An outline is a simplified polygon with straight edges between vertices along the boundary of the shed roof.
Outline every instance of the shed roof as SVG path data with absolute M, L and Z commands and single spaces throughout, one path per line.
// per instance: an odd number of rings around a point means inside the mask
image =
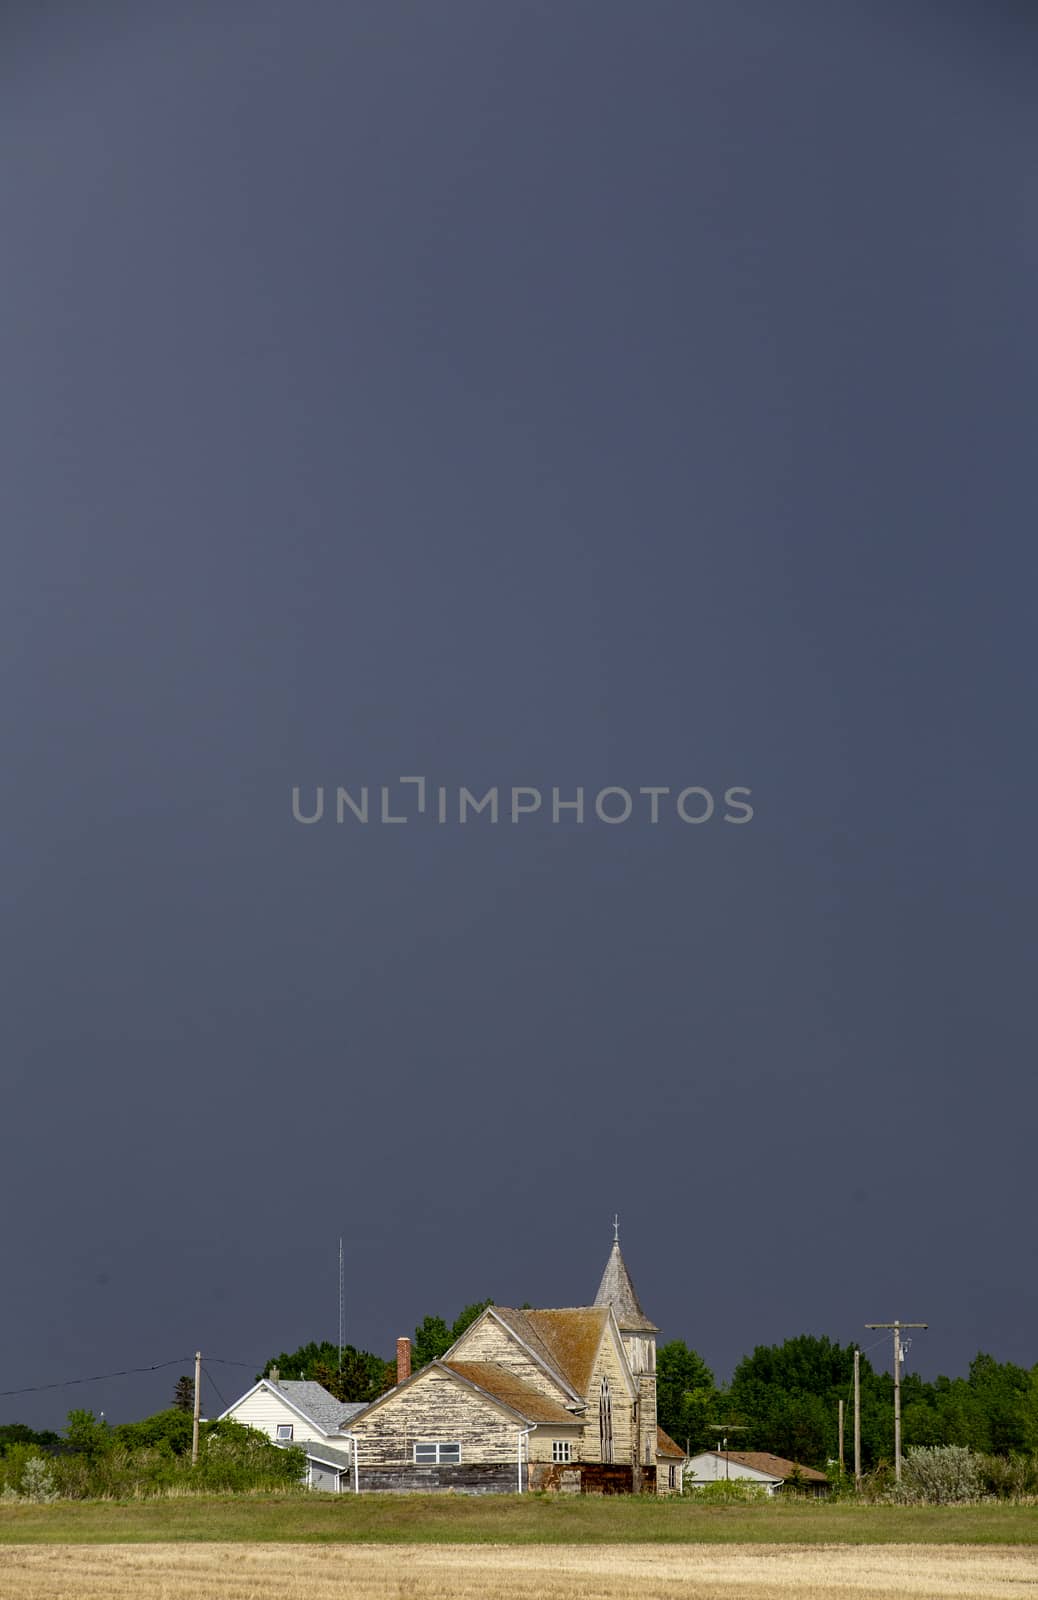
M 824 1473 L 768 1452 L 730 1450 L 726 1451 L 708 1451 L 703 1453 L 734 1462 L 778 1479 L 785 1480 L 796 1475 L 809 1482 L 829 1482 Z
M 295 1448 L 303 1451 L 308 1460 L 347 1471 L 351 1466 L 351 1457 L 348 1452 L 326 1444 L 309 1441 L 271 1441 L 283 1448 Z
M 660 1456 L 684 1459 L 685 1451 L 678 1446 L 661 1427 L 657 1426 L 657 1455 Z

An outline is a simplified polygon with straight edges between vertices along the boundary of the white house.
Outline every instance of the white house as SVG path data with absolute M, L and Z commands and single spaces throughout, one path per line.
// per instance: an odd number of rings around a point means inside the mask
M 317 1381 L 285 1380 L 270 1375 L 260 1380 L 222 1414 L 220 1420 L 228 1418 L 261 1431 L 282 1447 L 296 1446 L 304 1450 L 307 1460 L 307 1482 L 309 1487 L 339 1493 L 348 1486 L 352 1455 L 351 1442 L 344 1431 L 352 1418 L 365 1407 L 338 1401 Z
M 829 1492 L 829 1482 L 824 1474 L 768 1452 L 708 1450 L 689 1458 L 685 1465 L 684 1487 L 700 1487 L 719 1481 L 741 1481 L 758 1485 L 771 1496 L 784 1490 L 819 1495 Z

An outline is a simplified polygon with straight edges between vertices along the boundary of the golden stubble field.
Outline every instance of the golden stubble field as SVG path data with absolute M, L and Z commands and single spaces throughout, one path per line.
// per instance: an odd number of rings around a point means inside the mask
M 144 1545 L 25 1545 L 0 1548 L 0 1592 L 5 1600 L 343 1600 L 472 1600 L 782 1600 L 946 1600 L 1004 1600 L 1038 1594 L 1038 1548 L 947 1545 L 604 1545 L 500 1546 L 159 1543 Z

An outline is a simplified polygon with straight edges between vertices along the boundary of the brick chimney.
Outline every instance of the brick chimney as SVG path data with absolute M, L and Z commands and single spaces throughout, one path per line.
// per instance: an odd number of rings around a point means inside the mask
M 397 1384 L 403 1383 L 411 1374 L 411 1340 L 407 1337 L 401 1337 L 397 1339 L 396 1349 L 397 1371 Z

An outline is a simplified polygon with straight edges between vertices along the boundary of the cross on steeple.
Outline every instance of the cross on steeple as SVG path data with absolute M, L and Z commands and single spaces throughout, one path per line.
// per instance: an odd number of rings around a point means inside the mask
M 621 1333 L 625 1335 L 655 1333 L 657 1328 L 644 1313 L 624 1261 L 619 1241 L 619 1213 L 613 1217 L 614 1239 L 594 1303 L 598 1307 L 611 1307 Z

